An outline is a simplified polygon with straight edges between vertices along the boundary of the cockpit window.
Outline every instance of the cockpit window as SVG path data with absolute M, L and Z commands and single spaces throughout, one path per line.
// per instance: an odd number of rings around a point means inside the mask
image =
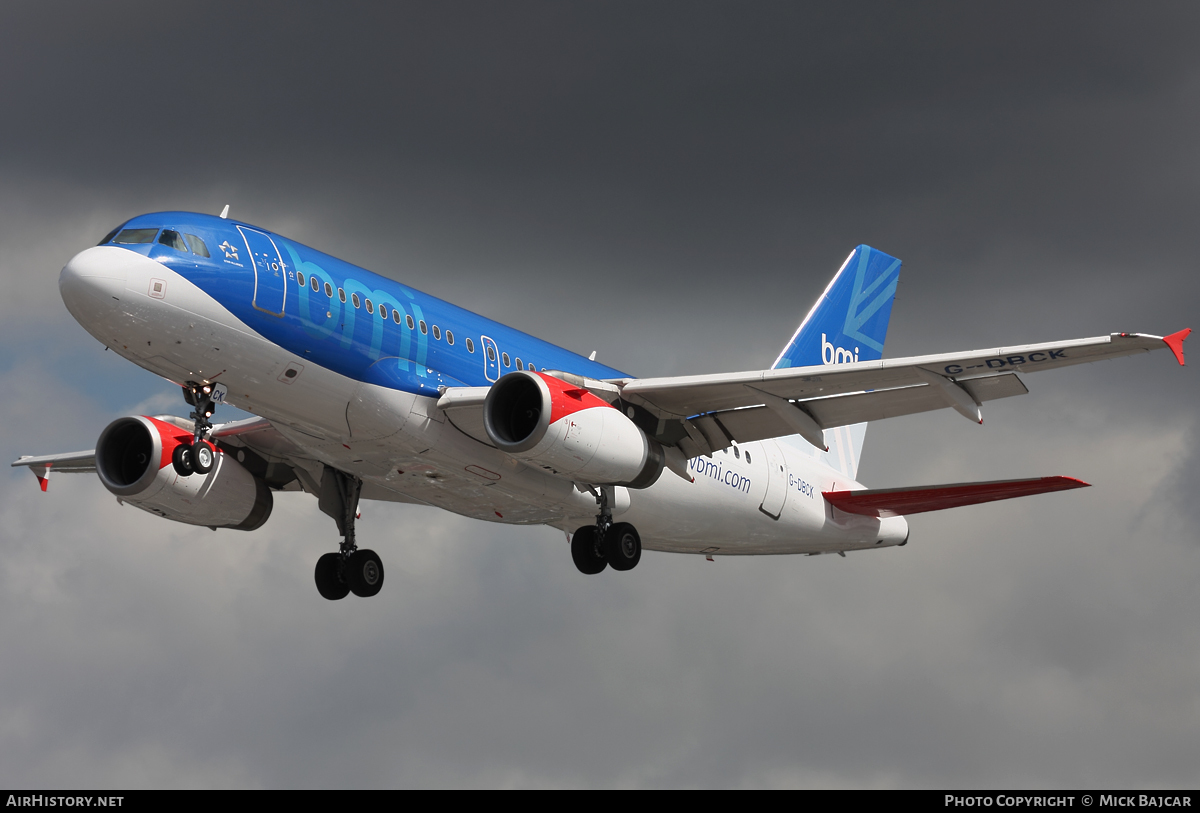
M 188 250 L 181 236 L 178 232 L 171 230 L 163 230 L 158 242 L 174 249 L 186 253 Z
M 152 243 L 159 230 L 155 228 L 147 229 L 124 229 L 119 232 L 114 240 L 115 243 L 130 244 L 143 244 Z
M 194 254 L 207 258 L 211 256 L 203 240 L 195 235 L 187 234 L 183 234 L 184 238 Z
M 103 245 L 111 241 L 117 234 L 120 230 L 120 226 L 107 234 L 97 245 Z

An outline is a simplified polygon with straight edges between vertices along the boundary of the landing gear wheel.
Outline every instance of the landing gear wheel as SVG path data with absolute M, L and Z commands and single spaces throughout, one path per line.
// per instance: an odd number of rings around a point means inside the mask
M 634 526 L 628 523 L 615 523 L 606 535 L 605 544 L 608 564 L 616 571 L 627 571 L 632 569 L 639 563 L 642 549 L 640 538 Z
M 192 462 L 191 447 L 186 444 L 181 444 L 177 446 L 172 454 L 172 463 L 173 467 L 179 476 L 186 477 L 194 473 Z
M 580 528 L 573 534 L 570 547 L 573 560 L 579 571 L 588 575 L 594 575 L 603 571 L 608 564 L 603 548 L 598 543 L 596 526 L 588 525 Z
M 374 551 L 367 549 L 359 549 L 350 555 L 346 561 L 344 573 L 344 577 L 350 589 L 357 597 L 370 597 L 376 595 L 382 587 L 384 579 L 384 569 L 380 558 Z
M 341 579 L 342 557 L 337 553 L 327 553 L 320 557 L 316 566 L 315 573 L 316 586 L 321 596 L 329 600 L 338 600 L 344 598 L 350 591 L 350 587 Z
M 191 467 L 199 474 L 206 474 L 211 471 L 214 463 L 215 457 L 214 451 L 208 443 L 202 441 L 191 446 Z

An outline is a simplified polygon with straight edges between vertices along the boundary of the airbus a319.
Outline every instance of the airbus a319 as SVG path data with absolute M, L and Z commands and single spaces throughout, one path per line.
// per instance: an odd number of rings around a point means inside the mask
M 220 216 L 170 211 L 135 217 L 68 261 L 59 278 L 60 295 L 73 317 L 106 347 L 180 387 L 192 415 L 119 417 L 100 432 L 95 450 L 21 458 L 11 465 L 31 468 L 45 490 L 52 473 L 93 472 L 119 500 L 172 521 L 252 532 L 268 520 L 277 492 L 307 492 L 335 522 L 340 543 L 316 562 L 315 585 L 326 599 L 377 595 L 385 579 L 379 555 L 357 544 L 355 526 L 360 499 L 424 504 L 489 522 L 552 526 L 566 532 L 574 565 L 584 574 L 632 570 L 646 550 L 702 555 L 827 554 L 904 545 L 909 540 L 908 514 L 1087 486 L 1069 476 L 872 490 L 856 480 L 868 422 L 947 407 L 981 424 L 983 402 L 1025 394 L 1024 374 L 1167 348 L 1181 365 L 1187 329 L 1163 337 L 1129 332 L 1058 342 L 883 360 L 884 347 L 901 261 L 863 245 L 852 251 L 768 370 L 640 379 L 486 318 L 248 223 L 230 219 Z M 211 420 L 223 402 L 259 416 L 220 425 Z

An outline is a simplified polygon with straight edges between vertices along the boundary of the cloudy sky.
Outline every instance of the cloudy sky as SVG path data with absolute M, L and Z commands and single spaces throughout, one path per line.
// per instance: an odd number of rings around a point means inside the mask
M 0 366 L 0 448 L 6 456 L 86 449 L 116 415 L 184 411 L 175 388 L 109 353 L 70 319 L 56 291 L 59 268 L 128 216 L 165 209 L 221 211 L 271 229 L 642 376 L 766 367 L 849 251 L 863 241 L 905 260 L 886 353 L 895 356 L 1136 331 L 1164 334 L 1200 322 L 1196 226 L 1200 216 L 1200 10 L 1193 4 L 956 4 L 688 3 L 165 4 L 12 2 L 0 5 Z M 267 526 L 251 534 L 190 528 L 118 505 L 93 476 L 58 476 L 44 496 L 26 471 L 12 471 L 0 496 L 0 786 L 108 786 L 1193 786 L 1200 784 L 1200 448 L 1197 375 L 1163 353 L 1026 377 L 1030 396 L 988 404 L 982 429 L 948 411 L 872 424 L 859 476 L 871 487 L 1066 474 L 1094 488 L 915 517 L 908 547 L 841 557 L 717 559 L 648 553 L 634 573 L 585 578 L 573 568 L 561 532 L 485 525 L 421 507 L 366 504 L 359 535 L 385 558 L 388 585 L 377 598 L 328 603 L 314 591 L 312 566 L 337 533 L 310 497 L 282 495 Z

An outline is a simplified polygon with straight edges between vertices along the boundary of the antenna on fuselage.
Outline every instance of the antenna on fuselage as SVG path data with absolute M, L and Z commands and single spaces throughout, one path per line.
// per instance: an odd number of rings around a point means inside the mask
M 590 362 L 591 361 L 596 361 L 597 351 L 593 350 L 589 357 Z
M 226 219 L 228 215 L 230 206 L 229 204 L 226 204 L 220 214 L 219 217 L 223 219 Z

